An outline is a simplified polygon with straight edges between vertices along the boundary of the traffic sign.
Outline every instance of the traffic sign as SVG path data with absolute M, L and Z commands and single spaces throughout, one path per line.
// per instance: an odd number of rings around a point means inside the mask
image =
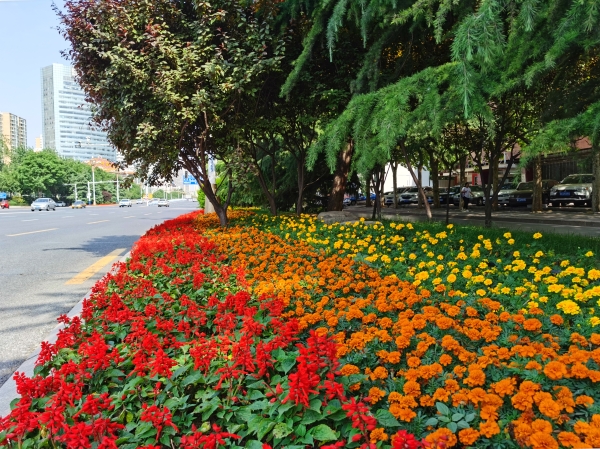
M 0 199 L 6 199 L 7 197 L 7 193 L 5 192 L 0 192 Z
M 190 177 L 185 178 L 184 176 L 183 180 L 183 184 L 186 185 L 198 185 L 198 184 L 195 178 L 191 177 Z

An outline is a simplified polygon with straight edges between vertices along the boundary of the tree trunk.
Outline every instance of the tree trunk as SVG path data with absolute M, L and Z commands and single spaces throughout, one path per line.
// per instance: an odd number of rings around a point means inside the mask
M 418 183 L 417 184 L 419 188 L 422 188 L 422 166 L 420 163 L 417 170 Z M 424 205 L 422 195 L 418 195 L 418 208 L 422 208 Z M 427 203 L 426 198 L 425 199 L 425 203 Z
M 297 169 L 297 174 L 298 178 L 297 182 L 298 188 L 298 196 L 296 204 L 296 213 L 298 216 L 301 215 L 303 208 L 303 198 L 305 178 L 305 157 L 303 156 L 297 160 L 298 164 Z
M 432 221 L 432 216 L 431 209 L 426 199 L 425 194 L 421 185 L 415 173 L 411 164 L 407 153 L 406 148 L 402 141 L 400 144 L 404 157 L 406 165 L 410 173 L 413 180 L 417 185 L 418 191 L 419 191 L 419 195 L 424 201 L 426 213 L 428 220 Z
M 498 175 L 499 171 L 499 160 L 495 159 L 493 163 L 490 166 L 491 185 L 493 194 L 493 198 L 491 199 L 492 205 L 492 211 L 499 211 L 499 206 L 497 198 L 497 194 L 499 191 Z M 486 201 L 488 200 L 486 197 Z
M 353 142 L 351 139 L 347 144 L 345 149 L 340 152 L 337 169 L 334 177 L 332 190 L 328 206 L 329 211 L 343 211 L 343 202 L 348 176 L 350 170 L 353 151 Z
M 450 195 L 450 189 L 452 170 L 452 165 L 449 166 L 448 183 L 448 188 L 446 200 L 446 225 L 450 224 L 449 223 L 449 210 L 451 198 Z
M 228 225 L 227 206 L 223 206 L 218 200 L 210 182 L 206 181 L 205 183 L 199 183 L 205 195 L 206 199 L 211 203 L 213 207 L 215 212 L 219 218 L 220 226 L 225 227 Z
M 459 161 L 459 176 L 460 180 L 459 184 L 461 188 L 463 187 L 466 181 L 466 170 L 467 158 L 468 156 L 464 155 L 466 156 L 461 157 Z M 462 197 L 462 195 L 459 195 L 459 208 L 461 211 L 464 207 L 464 203 Z
M 274 194 L 270 190 L 259 166 L 256 163 L 257 173 L 257 178 L 263 192 L 269 204 L 270 213 L 273 215 L 277 215 L 277 211 Z M 216 212 L 216 207 L 215 210 Z
M 382 170 L 380 166 L 376 166 L 374 172 L 374 181 L 375 199 L 375 203 L 373 208 L 372 219 L 375 220 L 375 219 L 380 220 L 381 218 L 381 197 L 380 195 L 384 177 L 382 175 Z
M 393 193 L 394 209 L 398 208 L 397 187 L 397 171 L 398 163 L 394 161 L 391 161 L 390 164 L 392 169 L 393 189 Z
M 592 158 L 594 181 L 592 182 L 591 203 L 591 210 L 594 214 L 600 212 L 600 148 L 595 142 L 592 146 Z
M 431 177 L 433 181 L 433 208 L 440 208 L 440 200 L 439 196 L 440 194 L 439 177 L 438 179 L 439 173 L 439 162 L 435 159 L 431 159 Z
M 541 212 L 543 208 L 543 201 L 542 194 L 543 196 L 542 181 L 542 166 L 541 155 L 538 155 L 534 160 L 534 184 L 532 198 L 532 212 Z
M 367 207 L 372 207 L 371 196 L 371 181 L 373 176 L 373 172 L 372 171 L 368 173 L 366 181 L 365 192 L 365 198 L 366 196 L 365 205 Z

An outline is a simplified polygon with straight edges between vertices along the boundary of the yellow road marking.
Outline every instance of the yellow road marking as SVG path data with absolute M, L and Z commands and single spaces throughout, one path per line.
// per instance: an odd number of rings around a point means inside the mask
M 9 237 L 19 236 L 24 235 L 37 233 L 53 231 L 53 230 L 57 230 L 59 228 L 52 228 L 50 229 L 42 230 L 26 232 L 22 233 L 6 235 Z
M 116 249 L 99 260 L 84 270 L 68 281 L 67 281 L 65 285 L 74 285 L 81 284 L 93 276 L 105 266 L 110 263 L 115 259 L 119 257 L 126 249 Z
M 100 220 L 102 221 L 98 221 L 87 223 L 88 225 L 91 224 L 95 224 L 104 222 L 108 222 L 110 220 Z

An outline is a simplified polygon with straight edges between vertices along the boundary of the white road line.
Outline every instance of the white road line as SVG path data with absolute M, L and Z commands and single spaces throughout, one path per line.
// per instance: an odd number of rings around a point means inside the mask
M 21 220 L 24 222 L 34 221 L 38 221 L 40 219 L 30 219 L 26 220 Z
M 65 217 L 61 217 L 64 218 L 72 218 L 75 216 L 63 216 Z
M 52 228 L 50 229 L 42 230 L 26 232 L 22 233 L 6 235 L 9 237 L 12 237 L 24 235 L 32 234 L 36 233 L 47 232 L 59 229 L 57 228 Z
M 110 220 L 100 220 L 102 221 L 98 221 L 87 223 L 88 225 L 91 224 L 95 224 L 104 222 L 108 222 Z
M 135 216 L 128 216 L 126 217 L 122 217 L 125 218 L 135 218 Z
M 148 214 L 144 214 L 145 216 L 150 215 L 152 214 L 150 213 L 146 213 Z

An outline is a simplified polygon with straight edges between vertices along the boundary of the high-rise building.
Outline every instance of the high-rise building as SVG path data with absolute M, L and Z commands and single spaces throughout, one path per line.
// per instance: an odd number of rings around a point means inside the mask
M 104 132 L 98 129 L 91 124 L 92 115 L 90 105 L 85 100 L 84 92 L 76 81 L 74 68 L 56 63 L 41 69 L 42 97 L 43 141 L 44 147 L 55 149 L 60 156 L 84 161 L 99 157 L 112 161 L 116 161 L 116 151 L 109 143 Z
M 37 152 L 42 151 L 43 147 L 43 138 L 41 134 L 40 136 L 35 138 L 35 144 L 34 151 Z
M 26 120 L 8 112 L 0 112 L 0 130 L 2 138 L 9 149 L 13 149 L 19 147 L 27 147 L 27 131 Z

